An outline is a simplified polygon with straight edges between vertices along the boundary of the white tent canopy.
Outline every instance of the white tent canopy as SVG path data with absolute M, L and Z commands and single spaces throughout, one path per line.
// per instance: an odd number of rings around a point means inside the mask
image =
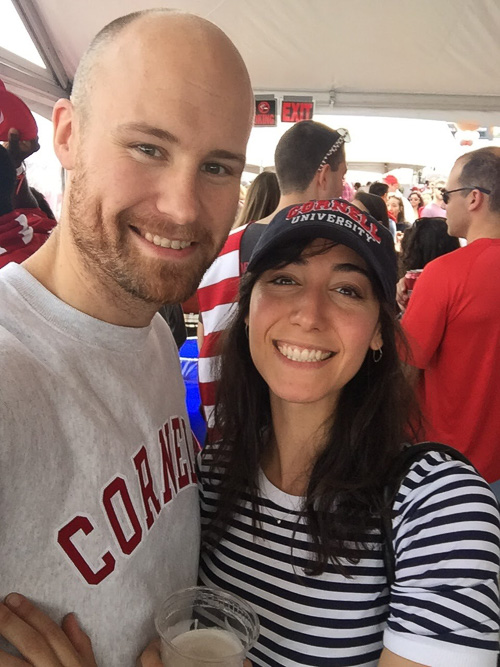
M 249 67 L 255 91 L 282 94 L 311 94 L 316 101 L 316 113 L 332 113 L 414 117 L 448 120 L 470 120 L 485 125 L 500 125 L 500 78 L 497 73 L 500 60 L 500 2 L 496 0 L 357 0 L 271 0 L 178 0 L 171 2 L 136 0 L 13 0 L 47 65 L 47 72 L 0 50 L 0 75 L 11 89 L 47 113 L 56 97 L 67 92 L 79 58 L 92 36 L 109 21 L 118 16 L 151 5 L 175 6 L 204 16 L 219 25 L 235 42 Z
M 0 76 L 10 90 L 21 96 L 33 110 L 49 118 L 54 100 L 68 94 L 78 60 L 95 33 L 115 17 L 152 5 L 172 6 L 199 14 L 220 26 L 234 40 L 249 68 L 256 94 L 274 94 L 278 100 L 286 95 L 310 95 L 315 101 L 315 118 L 333 127 L 348 127 L 353 141 L 346 150 L 351 170 L 363 169 L 383 173 L 404 165 L 414 170 L 426 164 L 446 174 L 460 149 L 445 121 L 469 121 L 485 126 L 500 125 L 500 78 L 497 73 L 500 58 L 500 0 L 335 0 L 271 0 L 178 0 L 170 2 L 138 0 L 0 0 L 0 19 L 15 13 L 10 4 L 14 4 L 46 67 L 31 54 L 32 63 L 15 54 L 8 33 L 0 31 Z M 253 130 L 248 149 L 247 168 L 255 173 L 273 164 L 274 148 L 279 138 L 290 125 L 279 123 L 277 128 L 261 127 Z M 411 125 L 401 117 L 415 119 Z
M 415 170 L 428 165 L 444 174 L 448 173 L 454 161 L 463 151 L 453 137 L 447 123 L 433 120 L 414 120 L 395 118 L 352 116 L 325 116 L 319 119 L 333 128 L 344 127 L 349 130 L 351 141 L 346 147 L 346 154 L 350 170 L 365 170 L 382 174 L 391 171 L 397 167 L 408 167 Z M 257 172 L 274 165 L 274 149 L 279 139 L 292 125 L 282 122 L 276 127 L 257 127 L 253 128 L 247 151 L 247 170 Z

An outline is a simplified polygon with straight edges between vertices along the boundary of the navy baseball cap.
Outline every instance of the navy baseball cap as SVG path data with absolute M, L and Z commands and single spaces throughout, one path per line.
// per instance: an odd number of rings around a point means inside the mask
M 277 248 L 291 241 L 304 240 L 312 241 L 317 238 L 324 238 L 351 248 L 363 258 L 375 279 L 379 282 L 385 297 L 389 303 L 395 302 L 397 277 L 397 259 L 392 235 L 389 230 L 367 213 L 342 198 L 329 200 L 314 200 L 301 204 L 290 206 L 278 212 L 262 233 L 252 253 L 247 269 L 252 272 L 262 258 L 273 252 Z

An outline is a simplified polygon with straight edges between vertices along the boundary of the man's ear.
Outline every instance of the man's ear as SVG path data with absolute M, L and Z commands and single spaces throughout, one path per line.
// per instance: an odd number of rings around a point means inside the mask
M 322 198 L 321 193 L 326 191 L 330 189 L 329 182 L 329 178 L 331 170 L 330 164 L 325 164 L 321 169 L 317 171 L 315 178 L 318 192 L 318 198 Z
M 54 145 L 54 150 L 63 168 L 67 170 L 72 170 L 75 165 L 77 139 L 76 132 L 76 116 L 74 108 L 70 100 L 66 99 L 61 99 L 56 102 L 53 111 L 52 118 L 54 130 L 54 135 L 53 139 Z
M 470 200 L 468 207 L 469 211 L 476 211 L 482 205 L 485 200 L 487 195 L 478 190 L 472 190 Z

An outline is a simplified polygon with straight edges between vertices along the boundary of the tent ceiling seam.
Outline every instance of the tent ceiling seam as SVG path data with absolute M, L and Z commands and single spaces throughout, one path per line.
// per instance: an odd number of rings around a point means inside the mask
M 70 80 L 60 59 L 53 46 L 52 41 L 48 33 L 37 9 L 31 0 L 11 0 L 15 7 L 29 34 L 51 74 L 54 80 L 68 95 L 70 91 Z

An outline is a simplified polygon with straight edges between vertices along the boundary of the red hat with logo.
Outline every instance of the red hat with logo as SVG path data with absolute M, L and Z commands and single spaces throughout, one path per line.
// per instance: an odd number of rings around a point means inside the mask
M 38 130 L 36 122 L 28 106 L 18 97 L 12 93 L 6 90 L 4 83 L 0 79 L 0 141 L 8 141 L 8 134 L 9 130 L 14 128 L 18 131 L 20 140 L 33 140 L 37 138 L 38 134 Z
M 388 185 L 398 185 L 398 180 L 394 175 L 388 174 L 388 175 L 384 177 L 383 181 Z

